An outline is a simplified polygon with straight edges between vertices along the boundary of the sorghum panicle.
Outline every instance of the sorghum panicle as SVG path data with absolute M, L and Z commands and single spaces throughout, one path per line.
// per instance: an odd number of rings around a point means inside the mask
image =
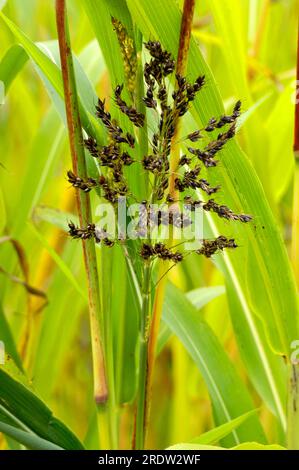
M 170 53 L 164 50 L 158 41 L 149 41 L 144 45 L 150 56 L 150 60 L 144 64 L 145 95 L 143 99 L 144 104 L 157 118 L 156 128 L 149 136 L 151 151 L 140 160 L 135 160 L 130 154 L 130 149 L 134 149 L 136 145 L 135 136 L 124 131 L 105 108 L 105 100 L 98 99 L 96 114 L 108 132 L 108 145 L 103 146 L 90 136 L 85 141 L 85 145 L 91 156 L 95 158 L 104 171 L 97 181 L 92 178 L 83 179 L 69 171 L 68 180 L 74 187 L 87 192 L 97 185 L 101 191 L 102 197 L 115 206 L 120 196 L 128 196 L 137 199 L 127 180 L 125 167 L 138 164 L 142 170 L 151 174 L 152 192 L 149 199 L 152 204 L 163 200 L 167 206 L 173 203 L 173 197 L 167 193 L 170 175 L 170 158 L 172 141 L 178 121 L 186 114 L 190 106 L 205 83 L 205 76 L 200 76 L 192 83 L 177 73 L 174 77 L 174 90 L 169 92 L 169 76 L 173 75 L 176 65 Z M 241 102 L 237 101 L 231 114 L 211 118 L 205 126 L 188 134 L 185 140 L 198 145 L 193 147 L 186 143 L 186 151 L 190 154 L 181 156 L 175 178 L 175 189 L 182 194 L 182 203 L 188 206 L 192 212 L 199 206 L 205 211 L 213 212 L 223 219 L 237 221 L 245 223 L 251 221 L 251 216 L 243 214 L 236 214 L 225 205 L 218 204 L 214 199 L 204 201 L 194 198 L 194 191 L 200 189 L 208 195 L 214 194 L 220 190 L 220 186 L 211 186 L 208 180 L 201 177 L 203 167 L 208 169 L 216 166 L 220 161 L 215 159 L 227 142 L 235 136 L 237 120 L 241 111 Z M 143 237 L 153 222 L 158 226 L 169 223 L 177 228 L 192 224 L 192 219 L 181 212 L 176 203 L 176 208 L 169 211 L 158 210 L 154 215 L 148 201 L 141 201 L 140 205 L 144 209 L 137 230 L 138 234 Z M 150 240 L 141 244 L 140 256 L 145 260 L 158 258 L 176 263 L 183 260 L 184 254 L 159 242 L 153 243 Z M 122 96 L 125 85 L 121 84 L 114 89 L 114 98 L 117 106 L 137 128 L 143 128 L 146 117 L 132 105 L 127 103 Z M 93 223 L 84 228 L 79 228 L 70 222 L 68 231 L 73 238 L 94 239 L 96 243 L 103 243 L 108 246 L 113 245 L 106 232 L 98 229 Z M 236 241 L 222 235 L 213 240 L 202 240 L 202 246 L 195 252 L 209 258 L 216 253 L 225 249 L 233 249 L 237 247 Z M 125 38 L 126 33 L 119 22 L 113 19 L 119 40 L 124 39 L 122 51 L 127 72 L 130 70 L 130 56 L 133 50 L 133 44 Z M 219 129 L 222 129 L 214 138 L 207 138 Z M 127 80 L 128 91 L 132 93 L 132 88 Z M 133 69 L 136 63 L 132 62 Z

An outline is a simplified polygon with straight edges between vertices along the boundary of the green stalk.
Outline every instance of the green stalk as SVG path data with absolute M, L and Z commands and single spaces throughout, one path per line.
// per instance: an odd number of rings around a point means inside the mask
M 150 316 L 150 291 L 151 269 L 150 264 L 146 262 L 144 269 L 143 289 L 142 296 L 142 307 L 141 318 L 140 333 L 139 356 L 138 390 L 135 429 L 135 433 L 134 437 L 133 448 L 139 450 L 144 449 L 146 436 L 146 390 L 147 376 L 148 350 L 147 327 Z
M 99 423 L 101 435 L 101 445 L 105 448 L 109 447 L 109 436 L 106 413 L 106 405 L 108 397 L 108 392 L 100 324 L 101 308 L 96 255 L 94 241 L 90 240 L 82 241 L 85 267 L 87 276 L 89 305 L 90 325 L 92 352 L 93 373 L 94 387 L 94 398 L 98 408 L 99 415 Z M 56 19 L 63 81 L 66 113 L 73 169 L 74 173 L 84 179 L 87 175 L 82 130 L 74 69 L 71 48 L 65 0 L 56 0 Z M 81 191 L 76 191 L 77 208 L 81 226 L 85 226 L 92 221 L 90 200 L 88 194 Z
M 138 140 L 139 156 L 140 162 L 144 156 L 148 154 L 148 131 L 147 126 L 146 107 L 142 99 L 144 95 L 144 79 L 143 72 L 142 49 L 142 37 L 140 31 L 135 35 L 137 36 L 136 43 L 137 65 L 136 89 L 135 104 L 137 110 L 145 115 L 145 119 L 144 126 L 138 129 Z M 144 177 L 145 187 L 143 190 L 143 198 L 147 199 L 148 192 L 149 188 L 149 176 L 146 171 Z
M 111 302 L 111 283 L 110 283 L 112 271 L 113 259 L 113 253 L 109 252 L 109 248 L 103 246 L 101 249 L 100 261 L 101 265 L 101 294 L 102 292 L 101 301 L 101 308 L 105 315 L 102 326 L 104 337 L 105 354 L 107 371 L 107 379 L 109 391 L 109 395 L 106 406 L 107 406 L 107 412 L 109 421 L 110 443 L 110 448 L 113 450 L 117 449 L 117 443 L 118 439 L 117 430 L 117 418 L 115 387 L 115 374 L 114 361 L 113 336 Z

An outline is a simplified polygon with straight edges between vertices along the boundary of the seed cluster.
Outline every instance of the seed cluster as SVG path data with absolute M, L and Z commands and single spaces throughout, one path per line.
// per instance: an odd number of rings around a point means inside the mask
M 201 75 L 192 83 L 184 77 L 174 73 L 176 65 L 170 53 L 164 50 L 158 41 L 149 41 L 144 45 L 150 57 L 144 65 L 145 94 L 143 101 L 149 112 L 156 116 L 156 127 L 148 133 L 150 151 L 141 160 L 129 154 L 138 144 L 134 134 L 124 131 L 106 108 L 105 101 L 99 98 L 95 111 L 97 117 L 106 129 L 108 136 L 108 145 L 100 145 L 92 136 L 85 139 L 85 147 L 104 170 L 98 180 L 91 178 L 84 179 L 69 170 L 67 179 L 74 187 L 86 192 L 95 187 L 99 188 L 102 196 L 115 206 L 119 197 L 128 195 L 137 200 L 128 182 L 126 169 L 133 164 L 141 165 L 141 170 L 149 173 L 149 179 L 152 189 L 149 200 L 139 203 L 143 208 L 137 229 L 139 236 L 147 235 L 149 227 L 171 224 L 175 227 L 181 228 L 192 223 L 191 218 L 180 211 L 177 201 L 168 192 L 170 173 L 170 160 L 171 146 L 176 144 L 173 139 L 178 122 L 186 113 L 199 92 L 205 86 L 205 77 Z M 199 189 L 209 196 L 220 191 L 220 186 L 211 186 L 209 182 L 201 173 L 204 168 L 209 169 L 216 166 L 219 162 L 216 158 L 227 143 L 235 136 L 237 120 L 241 112 L 241 102 L 237 101 L 231 113 L 217 117 L 212 117 L 205 126 L 190 133 L 185 137 L 186 147 L 185 154 L 180 157 L 174 180 L 175 190 L 182 194 L 181 200 L 192 211 L 199 207 L 208 212 L 212 212 L 225 219 L 247 223 L 252 219 L 250 215 L 234 213 L 228 206 L 217 203 L 213 198 L 203 202 L 195 199 L 187 192 Z M 184 258 L 183 253 L 170 249 L 162 243 L 147 242 L 142 244 L 140 254 L 144 260 L 158 258 L 176 263 Z M 114 91 L 114 100 L 118 108 L 136 128 L 143 128 L 145 124 L 145 115 L 137 110 L 135 106 L 124 99 L 124 85 L 117 85 Z M 69 223 L 69 233 L 74 238 L 88 239 L 93 238 L 97 243 L 102 242 L 109 246 L 113 244 L 105 232 L 98 230 L 92 223 L 83 229 Z M 201 248 L 195 253 L 209 257 L 227 248 L 237 248 L 236 242 L 221 235 L 213 240 L 203 240 Z M 135 48 L 127 37 L 126 31 L 118 21 L 112 19 L 119 41 L 123 40 L 122 50 L 126 71 L 130 71 L 130 55 Z M 164 200 L 167 205 L 175 203 L 175 209 L 165 210 L 151 210 L 151 204 Z M 129 74 L 126 80 L 127 89 L 133 98 L 133 87 L 129 85 Z M 174 90 L 170 92 L 168 80 L 173 75 Z M 132 66 L 135 70 L 136 63 L 132 62 Z
M 72 184 L 73 187 L 80 189 L 86 193 L 90 191 L 93 187 L 97 186 L 97 181 L 93 178 L 89 177 L 85 179 L 75 175 L 70 169 L 67 173 L 68 178 L 68 182 Z
M 188 147 L 188 151 L 193 155 L 197 156 L 197 157 L 207 168 L 210 167 L 216 166 L 218 162 L 217 160 L 214 160 L 214 158 L 219 151 L 223 148 L 227 141 L 234 137 L 235 133 L 235 124 L 232 124 L 228 130 L 223 133 L 219 133 L 216 140 L 211 141 L 203 150 L 191 147 Z
M 198 207 L 202 207 L 206 211 L 212 212 L 216 213 L 219 217 L 229 220 L 238 220 L 244 223 L 248 222 L 253 218 L 249 215 L 243 214 L 236 214 L 230 209 L 225 205 L 221 205 L 215 202 L 214 199 L 210 199 L 206 202 L 201 201 L 192 199 L 190 196 L 185 196 L 184 200 L 186 207 L 193 211 Z
M 106 175 L 101 177 L 98 183 L 102 190 L 102 194 L 105 199 L 114 205 L 120 196 L 124 196 L 128 194 L 128 186 L 124 171 L 124 167 L 130 166 L 134 161 L 128 151 L 123 149 L 123 144 L 131 148 L 135 148 L 135 137 L 129 133 L 124 133 L 122 129 L 115 120 L 111 119 L 111 114 L 105 110 L 105 102 L 99 99 L 96 108 L 96 114 L 108 131 L 109 135 L 110 143 L 104 146 L 99 146 L 96 140 L 91 137 L 87 138 L 84 142 L 86 147 L 92 156 L 97 159 L 100 166 L 106 167 L 108 171 Z M 136 119 L 141 119 L 140 115 L 136 111 L 135 115 L 133 108 L 129 108 L 123 104 L 125 114 L 132 120 L 134 115 Z M 121 91 L 121 87 L 119 87 L 120 91 L 118 91 L 119 103 L 123 102 L 120 97 Z
M 166 226 L 171 225 L 177 228 L 183 228 L 191 225 L 192 221 L 188 215 L 176 208 L 172 210 L 163 210 L 163 208 L 158 208 L 147 205 L 147 201 L 142 201 L 140 208 L 140 214 L 139 221 L 137 225 L 137 229 L 142 236 L 148 235 L 148 229 L 151 229 L 155 227 L 159 227 L 162 225 Z
M 125 76 L 126 80 L 126 84 L 129 92 L 133 94 L 136 86 L 137 64 L 137 58 L 133 40 L 128 34 L 126 29 L 118 19 L 112 17 L 112 23 L 116 32 L 123 59 Z
M 166 83 L 166 77 L 174 72 L 175 67 L 175 63 L 169 52 L 163 50 L 160 43 L 156 41 L 150 41 L 144 45 L 149 52 L 151 57 L 150 61 L 145 64 L 144 69 L 144 77 L 147 90 L 146 95 L 143 99 L 146 106 L 155 110 L 158 114 L 158 123 L 156 132 L 153 133 L 151 140 L 152 153 L 148 155 L 144 156 L 142 163 L 145 170 L 155 174 L 155 179 L 153 199 L 159 201 L 165 198 L 165 194 L 168 187 L 169 175 L 170 168 L 169 161 L 171 145 L 178 119 L 182 117 L 189 109 L 189 104 L 194 100 L 196 95 L 204 85 L 205 76 L 199 76 L 194 83 L 187 82 L 186 78 L 176 74 L 175 79 L 176 84 L 175 89 L 169 98 Z
M 139 112 L 132 106 L 128 106 L 126 102 L 122 99 L 121 94 L 123 89 L 123 85 L 118 85 L 115 90 L 114 92 L 115 100 L 117 104 L 120 109 L 130 120 L 136 127 L 143 127 L 145 119 L 145 115 Z
M 200 249 L 196 250 L 196 253 L 200 255 L 204 255 L 205 257 L 209 258 L 213 255 L 219 251 L 223 251 L 226 248 L 233 249 L 237 248 L 237 244 L 236 244 L 234 239 L 229 239 L 224 236 L 223 237 L 222 235 L 213 240 L 204 239 L 202 243 L 202 247 Z
M 94 224 L 89 224 L 85 227 L 81 228 L 77 227 L 73 222 L 68 223 L 69 229 L 69 233 L 72 238 L 85 240 L 90 239 L 94 239 L 96 243 L 102 243 L 107 246 L 110 247 L 114 245 L 114 241 L 108 238 L 107 233 L 104 229 L 100 229 Z
M 182 178 L 177 177 L 175 180 L 175 188 L 180 192 L 184 192 L 187 188 L 195 189 L 199 188 L 205 192 L 209 195 L 217 192 L 220 188 L 219 186 L 211 187 L 209 182 L 205 179 L 198 179 L 198 176 L 202 168 L 198 165 L 193 169 L 185 172 Z
M 153 245 L 147 243 L 143 243 L 141 249 L 140 254 L 143 259 L 148 260 L 154 257 L 157 257 L 163 260 L 169 260 L 174 262 L 175 263 L 179 262 L 183 260 L 183 255 L 181 252 L 177 251 L 171 251 L 171 249 L 168 249 L 165 244 L 161 243 L 157 243 Z

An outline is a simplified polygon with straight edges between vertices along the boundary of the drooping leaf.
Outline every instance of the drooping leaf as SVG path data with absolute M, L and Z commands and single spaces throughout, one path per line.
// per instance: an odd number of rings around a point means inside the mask
M 63 450 L 62 448 L 45 439 L 42 438 L 32 433 L 24 431 L 8 424 L 4 423 L 0 421 L 0 431 L 18 442 L 22 444 L 29 449 L 34 450 Z
M 36 395 L 19 381 L 14 378 L 7 372 L 8 368 L 5 364 L 0 370 L 0 408 L 2 413 L 15 421 L 15 426 L 26 431 L 30 430 L 38 436 L 51 442 L 65 449 L 83 449 L 82 445 L 76 437 L 63 423 L 53 416 L 52 412 L 47 407 Z
M 22 46 L 17 45 L 13 45 L 7 50 L 0 63 L 0 79 L 4 84 L 5 93 L 6 95 L 11 84 L 15 78 L 22 69 L 29 58 Z

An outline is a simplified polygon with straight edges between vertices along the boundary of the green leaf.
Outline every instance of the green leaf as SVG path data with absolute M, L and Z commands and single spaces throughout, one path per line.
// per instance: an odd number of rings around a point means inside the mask
M 230 421 L 208 431 L 196 438 L 192 439 L 192 443 L 201 444 L 213 444 L 219 441 L 225 437 L 229 434 L 235 429 L 247 420 L 248 418 L 256 413 L 256 410 L 252 410 Z
M 6 223 L 6 212 L 2 189 L 0 187 L 0 235 L 1 235 L 5 227 Z
M 49 441 L 56 445 L 65 449 L 83 449 L 82 445 L 76 437 L 63 423 L 53 416 L 52 412 L 46 406 L 37 396 L 20 382 L 7 373 L 8 368 L 7 365 L 0 367 L 0 409 L 3 414 L 13 420 L 16 426 L 23 430 L 32 432 L 40 437 Z
M 112 82 L 113 87 L 125 81 L 124 69 L 121 52 L 116 33 L 114 32 L 110 17 L 114 14 L 118 18 L 126 19 L 126 26 L 130 21 L 130 16 L 124 1 L 114 0 L 83 0 L 82 2 L 92 26 L 102 51 Z
M 16 205 L 15 215 L 13 221 L 12 234 L 16 237 L 20 237 L 26 225 L 26 221 L 31 217 L 35 207 L 40 201 L 43 195 L 48 182 L 52 175 L 55 167 L 61 160 L 66 150 L 66 136 L 65 129 L 53 107 L 52 106 L 42 121 L 33 141 L 32 147 L 26 161 L 26 169 L 22 184 L 20 184 L 20 190 L 18 199 Z
M 8 18 L 0 11 L 0 16 L 4 21 L 29 56 L 39 68 L 60 98 L 64 97 L 63 87 L 60 68 L 35 44 Z M 94 115 L 88 112 L 80 100 L 79 102 L 80 113 L 82 124 L 86 131 L 91 135 L 96 135 L 101 138 L 102 134 L 102 128 L 96 119 Z
M 212 450 L 226 450 L 222 447 L 219 447 L 215 446 L 200 444 L 184 443 L 180 443 L 175 445 L 174 445 L 167 448 L 166 450 Z
M 21 430 L 13 426 L 7 424 L 0 421 L 0 431 L 18 442 L 22 444 L 29 449 L 34 450 L 63 450 L 62 448 L 56 445 L 51 442 L 41 438 L 34 434 L 27 432 Z
M 247 61 L 247 43 L 243 38 L 247 39 L 246 30 L 247 24 L 245 24 L 246 16 L 246 7 L 237 0 L 223 0 L 221 3 L 216 0 L 210 0 L 209 5 L 210 9 L 215 21 L 216 30 L 221 39 L 221 44 L 225 52 L 222 56 L 226 61 L 226 66 L 233 88 L 237 95 L 247 100 L 251 100 L 248 86 Z
M 0 339 L 4 344 L 5 349 L 5 353 L 12 357 L 14 361 L 21 371 L 23 369 L 22 362 L 18 353 L 14 338 L 2 307 L 0 302 Z
M 215 419 L 217 425 L 225 423 L 253 409 L 254 407 L 248 391 L 236 372 L 233 365 L 226 354 L 218 340 L 208 325 L 199 317 L 198 313 L 182 292 L 172 285 L 167 285 L 166 296 L 163 313 L 163 320 L 182 342 L 199 368 L 208 388 L 212 403 Z M 232 438 L 228 442 L 232 444 L 239 444 L 240 442 L 258 438 L 261 442 L 265 442 L 265 437 L 257 416 L 248 417 L 247 423 L 232 432 Z
M 126 268 L 126 261 L 120 247 L 115 247 L 113 254 L 112 278 L 113 286 L 117 286 L 117 295 L 114 295 L 114 290 L 112 290 L 111 310 L 114 324 L 115 339 L 114 343 L 115 351 L 115 356 L 116 394 L 117 401 L 121 404 L 132 402 L 135 398 L 137 387 L 136 353 L 136 346 L 138 334 L 138 318 L 139 310 L 134 299 L 134 293 L 131 288 L 129 278 L 130 274 Z M 111 257 L 111 253 L 107 253 L 107 256 Z
M 251 325 L 255 332 L 254 336 L 243 313 L 242 306 L 233 285 L 229 282 L 227 284 L 227 294 L 231 317 L 240 353 L 247 371 L 257 391 L 263 399 L 268 407 L 278 417 L 283 429 L 286 425 L 285 409 L 287 386 L 286 365 L 281 357 L 274 355 L 267 342 L 262 324 L 259 319 L 255 319 L 254 325 Z
M 54 208 L 42 205 L 38 205 L 40 206 L 35 207 L 33 216 L 35 221 L 41 220 L 45 221 L 62 230 L 66 232 L 68 231 L 68 221 L 72 221 L 76 224 L 78 224 L 78 216 L 74 214 L 65 212 Z
M 294 90 L 294 85 L 292 81 L 279 96 L 266 122 L 265 127 L 271 137 L 275 134 L 275 139 L 271 138 L 269 140 L 268 156 L 269 166 L 272 170 L 268 176 L 271 182 L 271 192 L 277 201 L 281 198 L 290 183 L 294 170 L 294 158 L 292 145 L 293 137 L 293 112 L 294 104 L 292 97 Z M 284 125 L 281 125 L 281 116 L 284 116 Z
M 226 449 L 222 447 L 218 447 L 214 446 L 198 444 L 187 443 L 183 443 L 177 444 L 167 448 L 167 450 L 287 450 L 283 447 L 275 444 L 269 445 L 265 445 L 254 442 L 247 442 L 242 444 L 241 444 L 230 449 Z
M 223 286 L 213 286 L 209 287 L 206 287 L 195 289 L 186 293 L 186 296 L 191 303 L 198 309 L 202 308 L 208 303 L 219 296 L 224 294 L 225 292 L 225 287 Z
M 59 268 L 63 273 L 75 289 L 83 299 L 87 302 L 88 300 L 86 294 L 80 286 L 74 276 L 72 272 L 63 260 L 49 244 L 45 238 L 32 224 L 27 224 L 30 230 L 34 237 L 36 237 L 47 251 Z
M 201 288 L 195 289 L 186 293 L 188 300 L 199 310 L 209 303 L 211 301 L 226 292 L 224 286 L 211 286 L 213 287 Z M 163 322 L 160 328 L 158 339 L 157 350 L 157 355 L 160 353 L 172 334 L 172 333 L 168 326 Z
M 287 449 L 277 444 L 263 445 L 256 442 L 246 442 L 248 443 L 243 443 L 233 448 L 233 450 L 285 450 Z
M 6 95 L 11 84 L 15 78 L 22 69 L 29 58 L 24 49 L 24 48 L 18 45 L 13 45 L 7 50 L 0 63 L 0 80 L 4 83 L 5 91 Z

